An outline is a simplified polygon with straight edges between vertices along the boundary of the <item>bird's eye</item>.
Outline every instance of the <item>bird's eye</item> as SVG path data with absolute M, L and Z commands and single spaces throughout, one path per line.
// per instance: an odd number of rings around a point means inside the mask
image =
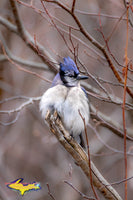
M 69 74 L 69 77 L 74 77 L 74 75 L 73 74 Z
M 71 77 L 76 78 L 78 74 L 76 72 L 70 71 L 71 72 L 67 71 L 64 73 L 64 75 L 69 77 L 71 78 L 73 78 Z
M 68 71 L 65 71 L 64 74 L 66 76 L 70 75 L 69 74 Z

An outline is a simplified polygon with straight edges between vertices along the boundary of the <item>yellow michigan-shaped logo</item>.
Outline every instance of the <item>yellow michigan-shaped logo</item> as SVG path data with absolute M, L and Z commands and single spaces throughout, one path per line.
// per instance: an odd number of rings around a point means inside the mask
M 22 196 L 27 192 L 32 191 L 36 191 L 41 189 L 40 183 L 35 182 L 31 183 L 22 183 L 23 179 L 24 178 L 20 178 L 8 184 L 7 185 L 8 188 L 14 190 L 15 191 L 19 191 Z

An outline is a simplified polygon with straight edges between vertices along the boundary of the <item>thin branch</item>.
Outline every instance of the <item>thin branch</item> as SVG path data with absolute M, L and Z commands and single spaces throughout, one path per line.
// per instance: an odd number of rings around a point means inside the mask
M 15 0 L 9 0 L 10 2 L 11 7 L 13 12 L 15 21 L 17 26 L 18 31 L 22 37 L 22 39 L 23 37 L 25 41 L 26 39 L 24 31 L 24 28 L 21 20 L 19 15 L 17 7 L 16 2 Z
M 133 179 L 133 175 L 132 177 L 129 177 L 129 178 L 118 181 L 111 183 L 109 184 L 113 186 L 114 185 L 118 185 L 126 181 L 132 180 Z
M 115 25 L 113 29 L 112 30 L 112 31 L 108 37 L 107 36 L 107 40 L 105 37 L 102 29 L 101 19 L 99 15 L 99 21 L 100 29 L 97 30 L 101 33 L 101 34 L 104 40 L 105 44 L 104 48 L 107 47 L 107 49 L 110 54 L 114 60 L 119 66 L 123 67 L 123 65 L 118 62 L 118 61 L 112 53 L 109 47 L 108 43 L 113 34 L 121 20 L 123 15 L 125 14 L 125 10 L 124 12 L 118 21 Z
M 25 99 L 26 101 L 21 104 L 21 105 L 16 108 L 9 110 L 0 110 L 0 114 L 9 114 L 7 115 L 14 113 L 18 112 L 17 113 L 16 116 L 12 121 L 8 122 L 4 122 L 0 121 L 0 124 L 4 126 L 8 126 L 13 124 L 18 120 L 21 110 L 27 106 L 31 104 L 35 101 L 38 101 L 42 98 L 40 97 L 35 97 L 19 96 L 13 96 L 15 97 L 6 98 L 1 101 L 0 100 L 0 104 L 6 103 L 6 102 L 18 99 Z
M 111 32 L 107 38 L 107 43 L 109 40 L 112 36 L 116 29 L 118 25 L 122 19 L 126 12 L 125 10 L 120 17 L 117 22 L 114 26 Z
M 12 121 L 8 122 L 4 122 L 0 121 L 0 124 L 4 126 L 9 126 L 13 124 L 18 120 L 20 113 L 19 111 L 16 116 Z
M 71 12 L 74 13 L 75 8 L 76 0 L 73 0 Z
M 7 98 L 4 99 L 0 101 L 0 104 L 6 103 L 6 102 L 18 99 L 24 99 L 28 100 L 30 98 L 34 98 L 32 97 L 22 96 L 18 95 L 20 96 L 15 96 Z
M 22 109 L 28 105 L 33 103 L 33 101 L 37 101 L 41 99 L 41 97 L 29 97 L 27 101 L 21 104 L 21 105 L 14 109 L 8 110 L 0 110 L 0 113 L 3 114 L 11 114 L 12 113 L 21 111 Z
M 85 134 L 86 141 L 87 145 L 88 159 L 89 170 L 90 176 L 90 184 L 93 192 L 96 199 L 99 200 L 98 196 L 93 185 L 92 173 L 91 168 L 91 164 L 90 151 L 88 138 L 86 125 L 85 122 L 85 117 L 84 119 L 80 112 L 80 111 L 79 109 L 79 114 L 83 121 Z
M 49 184 L 47 182 L 46 186 L 47 184 L 48 192 L 49 196 L 54 200 L 55 200 L 55 199 L 51 192 Z
M 111 99 L 109 93 L 105 87 L 96 79 L 94 75 L 92 75 L 86 68 L 87 72 L 87 75 L 93 80 L 94 80 L 99 87 L 100 88 L 102 89 L 110 101 Z M 82 64 L 82 67 L 83 65 L 80 61 L 80 64 Z M 84 67 L 85 67 L 86 66 L 84 66 Z
M 91 197 L 89 197 L 85 195 L 80 191 L 72 185 L 73 184 L 67 181 L 65 181 L 63 182 L 69 185 L 69 186 L 77 192 L 78 192 L 80 196 L 84 199 L 91 200 L 97 200 L 95 198 Z
M 127 0 L 123 0 L 125 7 L 126 9 L 128 6 L 129 11 L 128 20 L 131 26 L 132 28 L 133 26 L 133 22 L 132 18 L 133 10 L 132 1 Z M 127 18 L 126 19 L 127 21 Z
M 83 11 L 76 9 L 75 8 L 75 12 L 85 15 L 89 15 L 87 16 L 91 15 L 89 16 L 99 17 L 99 13 L 92 13 Z M 102 17 L 112 19 L 119 19 L 120 17 L 121 16 L 117 16 L 105 14 L 100 13 L 100 17 Z M 125 16 L 124 18 L 123 16 L 122 20 L 126 20 Z
M 125 71 L 124 80 L 125 78 L 124 83 L 124 89 L 123 100 L 123 104 L 122 108 L 123 110 L 122 114 L 123 118 L 123 123 L 124 139 L 124 156 L 125 172 L 125 180 L 127 179 L 127 169 L 128 171 L 127 166 L 127 147 L 126 134 L 127 136 L 126 127 L 125 110 L 126 94 L 127 81 L 128 69 L 128 33 L 129 29 L 128 24 L 129 6 L 127 6 L 126 11 L 127 21 L 127 25 L 126 29 L 127 31 L 126 36 L 126 40 L 125 55 L 125 66 L 126 64 L 125 68 L 124 73 Z M 125 200 L 127 200 L 127 181 L 125 181 L 125 196 Z
M 107 80 L 100 78 L 102 77 L 97 77 L 97 78 L 101 83 L 105 83 L 106 85 L 106 83 L 112 85 L 113 86 L 124 87 L 124 84 L 117 83 Z M 129 88 L 133 88 L 133 85 L 128 85 Z

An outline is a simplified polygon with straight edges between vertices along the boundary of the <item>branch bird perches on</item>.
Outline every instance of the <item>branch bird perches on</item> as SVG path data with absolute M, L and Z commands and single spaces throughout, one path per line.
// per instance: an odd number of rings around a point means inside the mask
M 52 114 L 48 111 L 45 118 L 46 122 L 47 122 L 51 132 L 55 135 L 58 140 L 67 151 L 72 156 L 76 163 L 82 170 L 89 180 L 90 176 L 90 173 L 88 157 L 86 153 L 82 148 L 69 134 L 65 129 L 63 126 L 61 121 L 56 111 Z M 103 194 L 106 199 L 113 200 L 122 200 L 122 199 L 115 189 L 109 184 L 101 174 L 92 161 L 91 162 L 91 169 L 93 185 Z

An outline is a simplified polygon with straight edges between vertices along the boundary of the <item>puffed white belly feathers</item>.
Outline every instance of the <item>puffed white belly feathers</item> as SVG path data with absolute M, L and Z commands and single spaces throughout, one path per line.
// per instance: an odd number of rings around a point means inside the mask
M 78 87 L 67 87 L 63 85 L 57 85 L 53 87 L 48 89 L 43 95 L 40 102 L 40 109 L 42 113 L 42 116 L 45 120 L 45 116 L 48 110 L 51 111 L 52 111 L 56 110 L 62 121 L 64 126 L 69 133 L 73 135 L 73 137 L 75 137 L 81 134 L 84 130 L 84 125 L 83 121 L 82 116 L 85 120 L 86 126 L 88 122 L 90 115 L 89 108 L 89 104 L 88 99 L 83 91 L 80 86 Z

